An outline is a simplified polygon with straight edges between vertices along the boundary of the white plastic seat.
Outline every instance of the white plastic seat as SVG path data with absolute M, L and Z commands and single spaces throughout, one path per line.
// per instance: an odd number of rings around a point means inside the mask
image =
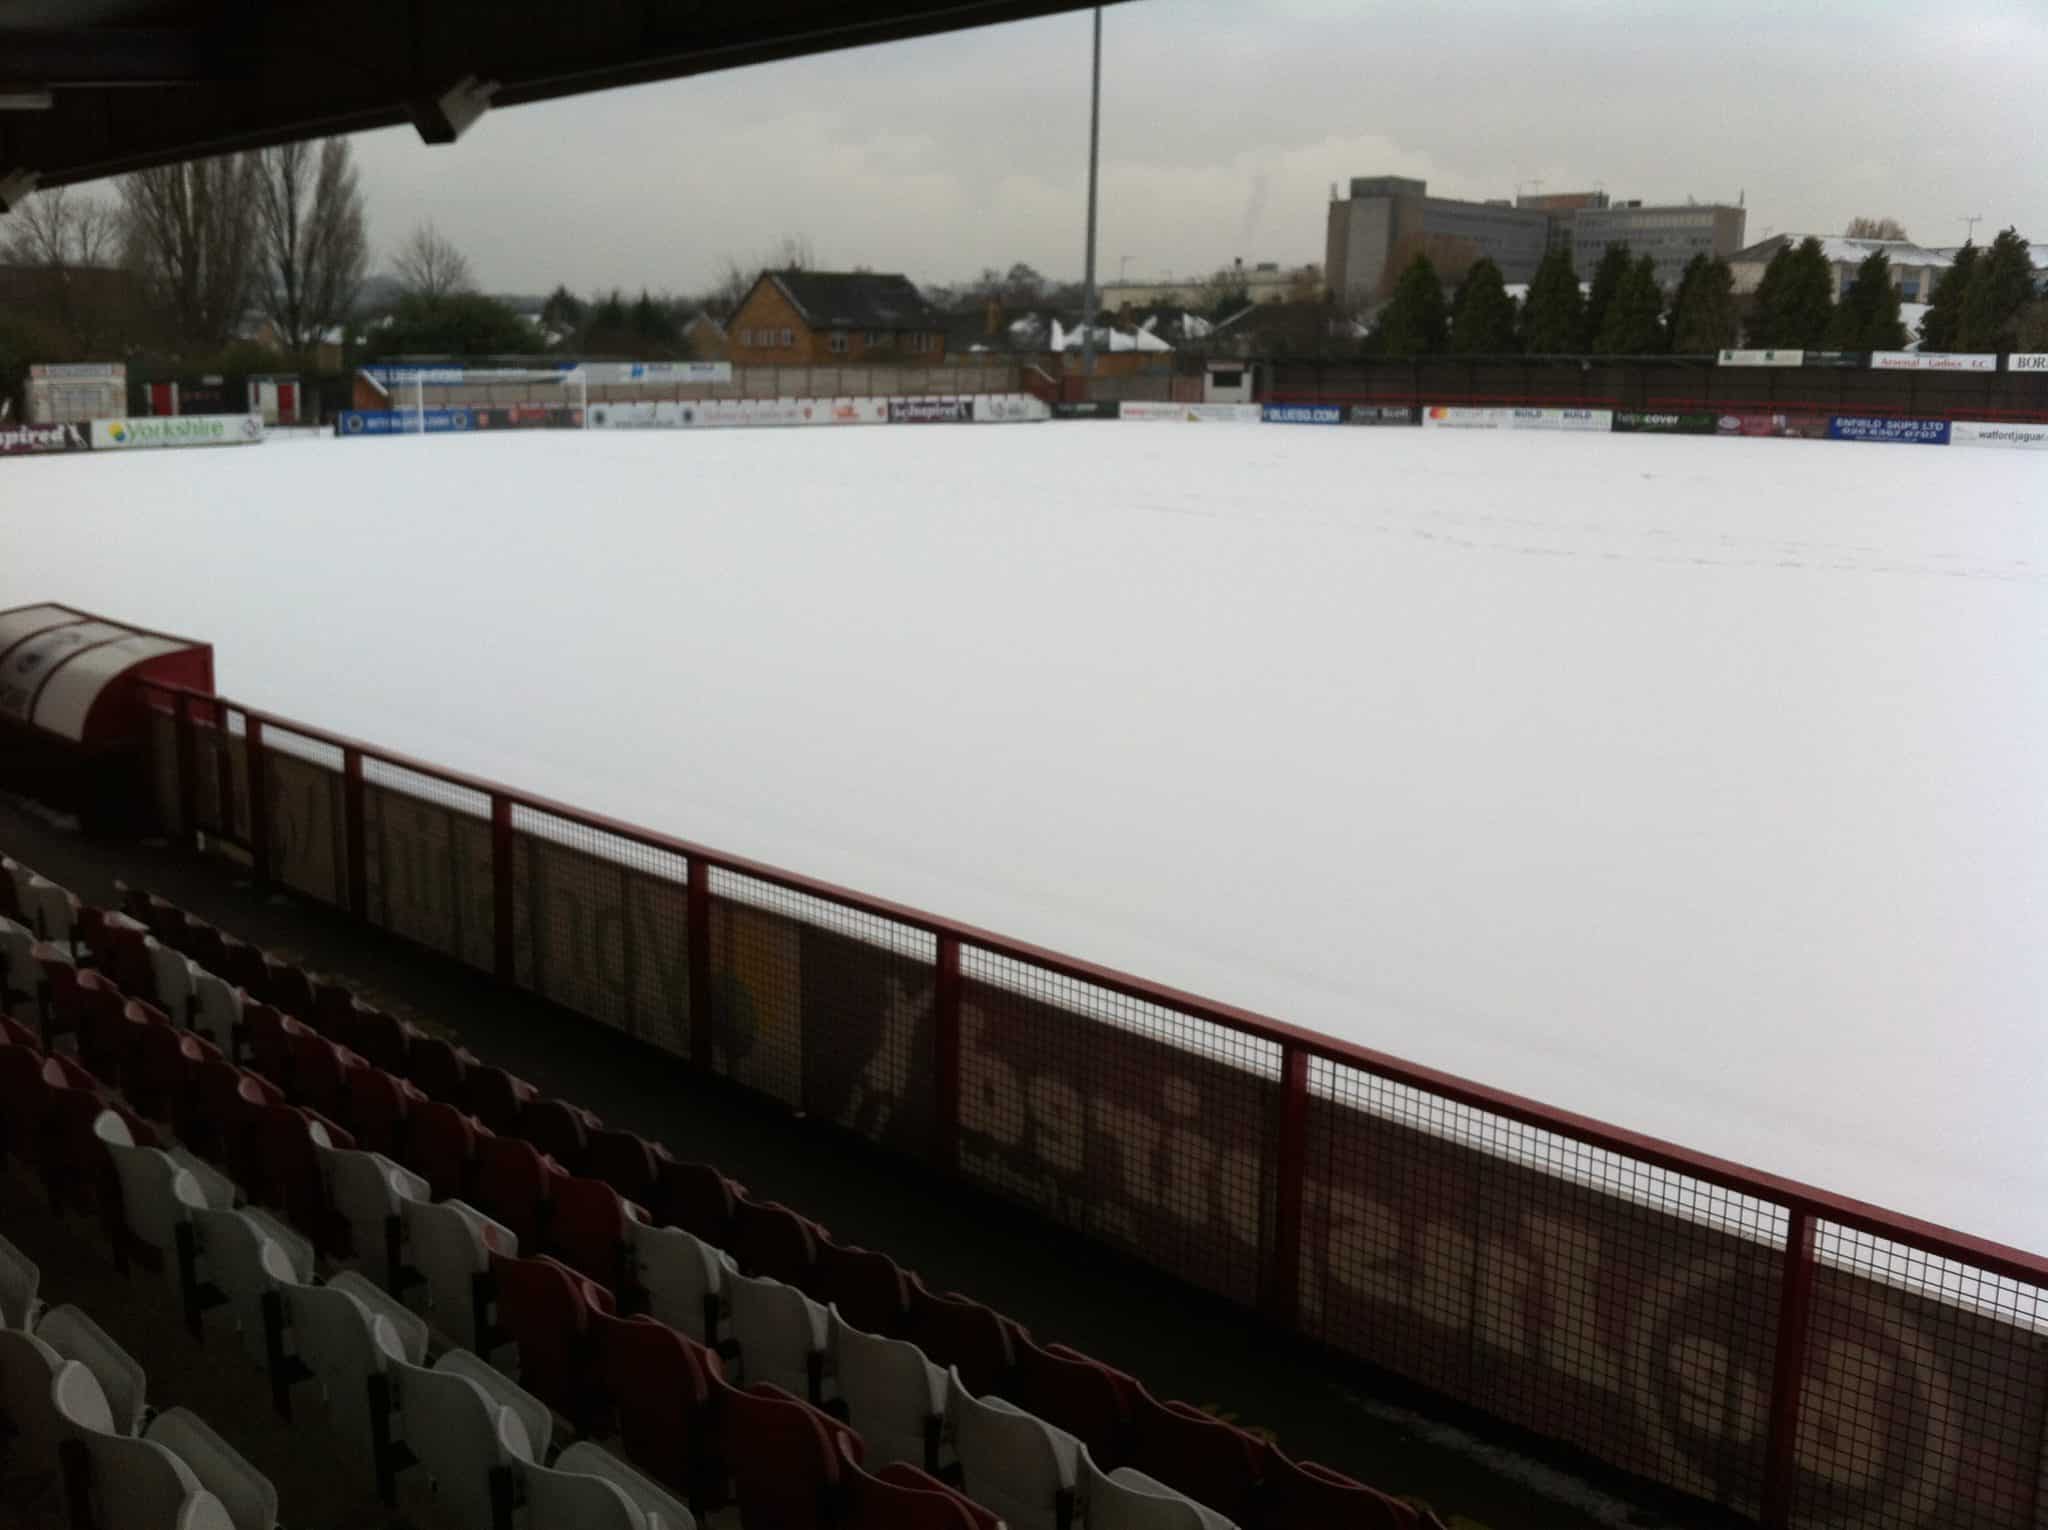
M 80 1432 L 90 1464 L 90 1491 L 96 1512 L 92 1522 L 102 1530 L 237 1530 L 221 1501 L 205 1487 L 191 1467 L 168 1447 L 150 1440 L 88 1430 Z
M 40 1277 L 39 1267 L 4 1238 L 0 1238 L 0 1328 L 25 1331 L 31 1328 L 39 1305 L 38 1296 Z
M 197 1415 L 184 1408 L 172 1408 L 153 1419 L 143 1438 L 166 1448 L 179 1458 L 207 1491 L 220 1501 L 234 1530 L 276 1530 L 279 1494 L 270 1480 L 252 1466 Z
M 96 1381 L 83 1365 L 65 1359 L 47 1344 L 28 1333 L 0 1329 L 0 1416 L 7 1420 L 13 1432 L 10 1454 L 12 1469 L 25 1472 L 54 1470 L 58 1446 L 81 1426 L 111 1432 L 112 1414 Z
M 176 1253 L 177 1230 L 197 1210 L 208 1209 L 207 1199 L 198 1177 L 163 1150 L 135 1146 L 125 1121 L 112 1111 L 103 1111 L 95 1122 L 95 1131 L 112 1157 L 121 1192 L 125 1227 L 138 1242 L 162 1254 L 166 1273 L 175 1283 L 178 1276 Z
M 269 1355 L 264 1316 L 265 1297 L 311 1282 L 315 1257 L 310 1243 L 274 1219 L 253 1210 L 195 1210 L 192 1218 L 208 1277 L 226 1298 L 226 1314 L 239 1331 L 246 1349 L 257 1366 L 268 1368 Z
M 31 874 L 22 905 L 24 911 L 32 913 L 46 941 L 74 954 L 74 940 L 76 932 L 77 902 L 68 890 L 44 877 Z
M 77 1306 L 67 1304 L 45 1313 L 35 1329 L 36 1336 L 63 1358 L 84 1365 L 98 1382 L 109 1406 L 113 1432 L 132 1435 L 140 1431 L 146 1406 L 147 1382 L 143 1367 Z
M 386 1353 L 395 1353 L 417 1366 L 424 1354 L 427 1336 L 424 1322 L 355 1274 L 344 1273 L 325 1286 L 302 1286 L 287 1292 L 287 1303 L 299 1355 L 322 1387 L 335 1434 L 343 1441 L 358 1468 L 374 1475 L 376 1462 L 370 1380 L 386 1371 Z
M 519 1242 L 513 1231 L 455 1198 L 437 1203 L 422 1199 L 402 1203 L 400 1210 L 412 1264 L 424 1276 L 434 1328 L 459 1348 L 478 1349 L 473 1295 L 475 1277 L 488 1272 L 490 1251 L 516 1256 Z
M 1096 1467 L 1084 1448 L 1082 1453 L 1088 1530 L 1236 1530 L 1232 1521 L 1134 1468 L 1121 1467 L 1105 1474 Z
M 382 1154 L 323 1146 L 317 1149 L 332 1206 L 349 1224 L 355 1259 L 387 1290 L 393 1286 L 395 1272 L 387 1267 L 387 1223 L 400 1216 L 405 1202 L 431 1200 L 429 1182 Z
M 1000 1515 L 1012 1530 L 1057 1530 L 1061 1501 L 1075 1494 L 1082 1446 L 1076 1438 L 999 1398 L 974 1399 L 955 1368 L 949 1372 L 949 1414 L 953 1427 L 954 1446 L 963 1475 L 963 1490 L 977 1502 Z
M 153 937 L 147 937 L 144 943 L 151 965 L 158 1005 L 178 1026 L 190 1028 L 196 1016 L 196 982 L 199 968 L 180 952 L 159 942 Z
M 687 1506 L 656 1481 L 592 1441 L 580 1441 L 564 1450 L 553 1464 L 555 1471 L 600 1477 L 624 1495 L 647 1519 L 649 1530 L 696 1530 L 696 1521 Z
M 627 1227 L 638 1281 L 648 1295 L 651 1314 L 702 1344 L 715 1346 L 720 1336 L 707 1330 L 707 1300 L 722 1299 L 725 1266 L 721 1252 L 683 1229 L 633 1222 Z
M 730 1336 L 739 1346 L 739 1368 L 744 1384 L 771 1382 L 799 1398 L 814 1401 L 811 1379 L 813 1362 L 821 1365 L 827 1349 L 828 1330 L 827 1309 L 794 1287 L 768 1277 L 747 1277 L 728 1267 L 723 1284 L 730 1303 Z
M 231 1047 L 241 1022 L 245 997 L 242 990 L 203 968 L 194 966 L 194 997 L 192 1027 L 205 1035 L 225 1051 Z
M 34 996 L 41 978 L 32 952 L 36 940 L 33 930 L 15 921 L 0 916 L 0 989 L 24 996 Z M 12 1013 L 12 1008 L 0 995 L 0 1012 Z
M 949 1381 L 945 1371 L 933 1364 L 914 1343 L 870 1334 L 844 1322 L 835 1305 L 829 1309 L 833 1372 L 838 1393 L 848 1412 L 848 1421 L 865 1441 L 863 1464 L 870 1473 L 895 1462 L 906 1462 L 921 1469 L 927 1468 L 927 1430 L 944 1419 Z
M 430 1370 L 387 1350 L 386 1363 L 396 1383 L 403 1436 L 415 1459 L 435 1480 L 439 1506 L 463 1530 L 496 1530 L 494 1476 L 509 1504 L 511 1476 L 521 1464 L 545 1453 L 553 1421 L 547 1407 L 466 1351 L 451 1351 Z

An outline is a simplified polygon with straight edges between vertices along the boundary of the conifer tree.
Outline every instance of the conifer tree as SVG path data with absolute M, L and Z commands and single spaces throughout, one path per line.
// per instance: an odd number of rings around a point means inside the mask
M 1451 324 L 1450 350 L 1457 355 L 1506 355 L 1516 350 L 1516 311 L 1514 301 L 1506 291 L 1500 267 L 1489 258 L 1481 258 L 1468 270 L 1456 293 Z

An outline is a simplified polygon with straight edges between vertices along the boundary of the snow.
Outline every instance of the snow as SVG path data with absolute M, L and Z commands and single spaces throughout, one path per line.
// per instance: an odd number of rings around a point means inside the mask
M 1990 1237 L 2048 1251 L 2048 1132 L 2037 1096 L 2048 1071 L 2048 687 L 2039 662 L 2048 614 L 2048 465 L 2037 454 L 1785 441 L 1104 425 L 977 429 L 535 434 L 23 459 L 0 468 L 0 605 L 55 599 L 215 641 L 223 691 L 314 723 L 1119 966 L 1596 1116 Z

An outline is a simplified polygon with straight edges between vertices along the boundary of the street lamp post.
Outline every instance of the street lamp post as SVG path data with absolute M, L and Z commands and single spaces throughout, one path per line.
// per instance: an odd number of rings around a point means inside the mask
M 1097 311 L 1096 264 L 1101 59 L 1102 14 L 1099 6 L 1093 12 L 1093 44 L 1089 162 L 1084 273 L 1084 294 L 1082 367 L 1084 376 L 1092 378 L 1095 368 L 1095 330 Z

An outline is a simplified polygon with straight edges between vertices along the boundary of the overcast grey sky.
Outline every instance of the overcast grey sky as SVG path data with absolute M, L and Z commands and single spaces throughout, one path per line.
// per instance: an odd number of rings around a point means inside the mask
M 2048 242 L 2048 0 L 1394 0 L 1349 5 L 1310 0 L 1137 0 L 1105 11 L 1101 267 L 1106 276 L 1201 272 L 1231 260 L 1320 261 L 1329 184 L 1380 171 L 1423 176 L 1444 195 L 1512 196 L 1518 181 L 1656 200 L 1747 198 L 1749 232 L 1839 232 L 1854 214 L 1893 214 L 1923 243 L 1960 243 L 1963 214 L 1983 213 L 1980 241 L 2009 222 Z M 430 217 L 468 252 L 489 290 L 701 289 L 729 254 L 747 260 L 788 233 L 807 236 L 825 267 L 874 266 L 933 282 L 1024 259 L 1052 276 L 1080 275 L 1086 154 L 1088 14 L 1082 13 L 490 113 L 455 147 L 427 149 L 408 129 L 358 139 L 378 267 L 415 221 Z

